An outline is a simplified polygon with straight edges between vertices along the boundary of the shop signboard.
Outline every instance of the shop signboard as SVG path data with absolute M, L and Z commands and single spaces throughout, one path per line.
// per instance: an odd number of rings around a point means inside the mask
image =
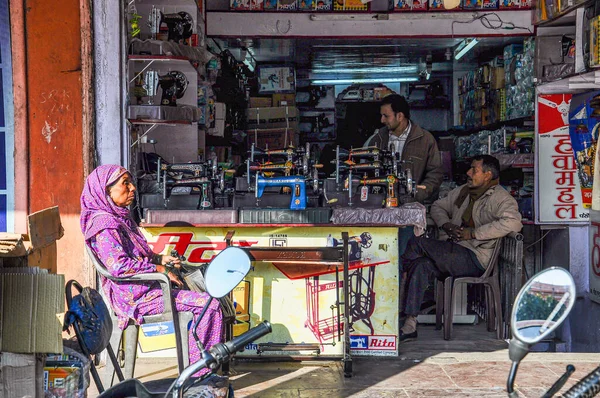
M 593 176 L 594 169 L 593 165 L 600 118 L 599 106 L 600 96 L 599 92 L 573 95 L 570 105 L 569 122 L 570 136 L 577 168 L 578 178 L 580 182 L 583 205 L 588 209 L 591 208 Z
M 231 244 L 242 247 L 333 247 L 341 245 L 341 231 L 348 231 L 350 238 L 349 264 L 350 270 L 350 309 L 351 351 L 353 355 L 386 356 L 397 356 L 398 314 L 398 259 L 397 228 L 385 227 L 320 227 L 251 226 L 237 228 Z M 346 319 L 341 306 L 339 314 L 333 305 L 342 300 L 343 276 L 341 271 L 336 281 L 335 266 L 328 264 L 309 266 L 287 263 L 254 262 L 252 271 L 234 291 L 234 300 L 237 314 L 234 335 L 239 335 L 264 320 L 270 320 L 274 332 L 247 346 L 240 355 L 257 356 L 257 343 L 307 343 L 319 345 L 321 355 L 343 355 L 343 326 Z M 142 231 L 156 253 L 166 253 L 173 249 L 186 256 L 188 265 L 198 265 L 209 262 L 213 257 L 226 247 L 224 238 L 230 227 L 146 227 Z M 261 356 L 283 354 L 280 352 L 263 352 Z M 153 348 L 146 347 L 145 352 Z
M 594 182 L 592 192 L 592 200 L 590 212 L 590 227 L 589 231 L 590 263 L 589 279 L 590 299 L 600 304 L 600 160 L 598 151 L 596 149 L 594 163 Z
M 589 219 L 589 210 L 584 207 L 582 198 L 580 180 L 569 133 L 569 112 L 572 95 L 567 94 L 538 95 L 537 113 L 536 155 L 537 161 L 537 182 L 536 221 L 541 224 L 570 224 L 587 223 Z

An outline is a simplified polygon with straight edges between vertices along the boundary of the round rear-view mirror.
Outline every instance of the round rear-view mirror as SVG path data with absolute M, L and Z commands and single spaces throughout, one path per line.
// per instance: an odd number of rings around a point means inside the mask
M 248 255 L 244 250 L 237 247 L 227 247 L 216 256 L 211 262 L 205 272 L 205 282 L 207 291 L 213 298 L 220 298 L 225 296 L 239 284 L 247 274 L 251 267 L 251 261 Z
M 511 329 L 514 337 L 527 344 L 534 344 L 545 338 L 561 324 L 570 312 L 575 302 L 576 296 L 575 285 L 571 275 L 566 269 L 554 267 L 542 271 L 529 280 L 519 293 L 515 301 L 511 322 Z

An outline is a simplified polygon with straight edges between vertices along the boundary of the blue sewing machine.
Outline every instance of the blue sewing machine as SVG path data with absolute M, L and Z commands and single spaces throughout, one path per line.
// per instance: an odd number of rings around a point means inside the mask
M 301 176 L 287 176 L 266 178 L 257 173 L 255 180 L 255 195 L 257 202 L 262 197 L 266 187 L 285 187 L 291 189 L 291 200 L 289 206 L 289 210 L 305 210 L 307 206 L 306 185 L 305 177 Z

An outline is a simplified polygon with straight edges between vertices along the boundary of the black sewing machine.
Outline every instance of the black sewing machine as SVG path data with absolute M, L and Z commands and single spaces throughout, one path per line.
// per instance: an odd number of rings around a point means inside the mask
M 230 207 L 233 194 L 233 188 L 229 186 L 225 178 L 226 171 L 211 161 L 194 163 L 167 163 L 161 158 L 157 158 L 156 181 L 158 194 L 142 194 L 142 204 L 143 208 L 158 209 L 187 210 L 191 209 L 204 210 Z
M 170 71 L 165 75 L 159 76 L 159 80 L 158 83 L 162 90 L 161 105 L 176 106 L 176 100 L 182 98 L 188 85 L 188 81 L 185 75 L 179 71 Z
M 411 170 L 400 160 L 400 156 L 394 151 L 385 151 L 375 147 L 367 147 L 348 150 L 336 147 L 336 158 L 332 162 L 337 167 L 333 176 L 325 180 L 323 187 L 324 203 L 329 206 L 352 206 L 376 208 L 381 207 L 395 207 L 411 201 L 416 192 L 416 185 L 412 178 Z

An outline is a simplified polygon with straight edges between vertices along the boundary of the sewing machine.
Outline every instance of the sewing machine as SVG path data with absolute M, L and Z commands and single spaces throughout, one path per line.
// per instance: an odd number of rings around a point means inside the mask
M 177 13 L 163 14 L 160 10 L 153 6 L 149 16 L 148 24 L 150 28 L 152 39 L 157 39 L 158 34 L 161 32 L 161 25 L 166 25 L 168 32 L 167 40 L 171 41 L 180 42 L 191 37 L 193 33 L 193 29 L 194 21 L 192 16 L 188 13 L 183 11 Z
M 304 210 L 307 206 L 306 183 L 304 177 L 300 176 L 278 177 L 265 178 L 258 173 L 255 178 L 255 192 L 257 204 L 258 205 L 260 199 L 263 195 L 266 187 L 271 187 L 288 188 L 291 192 L 291 199 L 289 205 L 289 210 Z
M 169 203 L 172 197 L 178 196 L 179 207 L 187 208 L 194 207 L 199 210 L 213 209 L 216 207 L 228 207 L 230 201 L 229 199 L 232 189 L 227 189 L 225 181 L 225 171 L 215 163 L 210 161 L 198 163 L 181 163 L 167 164 L 158 158 L 157 169 L 157 181 L 164 203 L 164 207 L 169 207 Z M 185 205 L 180 203 L 185 201 Z M 182 196 L 187 198 L 181 199 Z
M 176 106 L 176 100 L 182 98 L 188 85 L 188 80 L 182 72 L 178 71 L 170 71 L 165 75 L 159 76 L 158 83 L 162 90 L 161 105 Z
M 245 163 L 247 171 L 244 177 L 236 177 L 236 193 L 234 199 L 234 208 L 250 208 L 255 209 L 259 203 L 261 208 L 287 208 L 297 210 L 309 207 L 320 207 L 320 182 L 318 171 L 322 166 L 311 159 L 310 144 L 300 148 L 291 147 L 280 149 L 259 149 L 253 144 L 249 151 L 249 156 Z M 291 205 L 288 195 L 291 191 L 293 199 Z M 311 186 L 313 191 L 309 194 L 306 189 Z M 260 194 L 257 188 L 260 187 Z
M 392 147 L 390 151 L 384 151 L 374 147 L 367 147 L 348 150 L 336 147 L 336 157 L 332 162 L 336 167 L 333 177 L 326 180 L 323 185 L 324 200 L 327 205 L 338 206 L 353 206 L 357 204 L 362 207 L 396 207 L 411 200 L 417 191 L 410 168 L 400 160 L 400 156 Z
M 153 70 L 146 70 L 136 75 L 135 80 L 135 85 L 133 91 L 133 93 L 136 98 L 138 106 L 144 104 L 144 98 L 147 98 L 147 105 L 153 105 L 154 101 L 154 97 L 157 93 L 157 89 L 159 80 L 159 76 L 157 71 Z

